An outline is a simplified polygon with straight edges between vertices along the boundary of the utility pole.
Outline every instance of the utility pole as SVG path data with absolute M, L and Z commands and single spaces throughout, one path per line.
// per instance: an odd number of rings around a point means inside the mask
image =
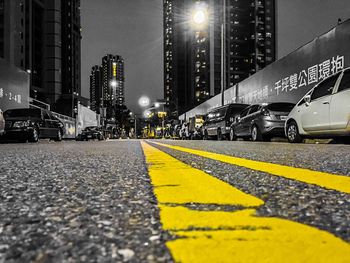
M 224 95 L 226 83 L 226 36 L 226 0 L 222 0 L 222 11 L 223 9 L 221 28 L 221 101 L 222 107 L 224 104 Z

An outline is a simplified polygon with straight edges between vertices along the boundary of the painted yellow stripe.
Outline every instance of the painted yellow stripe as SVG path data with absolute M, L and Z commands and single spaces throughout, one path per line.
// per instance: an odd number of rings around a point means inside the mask
M 163 228 L 173 234 L 175 239 L 166 243 L 175 261 L 187 263 L 198 262 L 204 263 L 227 262 L 271 262 L 306 262 L 310 263 L 331 262 L 350 262 L 350 245 L 346 242 L 325 231 L 298 223 L 282 219 L 258 217 L 254 208 L 263 205 L 263 201 L 245 193 L 224 182 L 179 161 L 167 154 L 142 141 L 143 150 L 145 155 L 149 173 L 160 210 L 160 217 Z M 191 210 L 183 205 L 187 203 L 240 206 L 240 210 L 231 212 L 219 211 Z
M 290 179 L 296 180 L 302 182 L 319 186 L 329 189 L 338 191 L 350 194 L 350 176 L 339 175 L 305 169 L 270 163 L 259 161 L 250 160 L 231 156 L 198 150 L 177 146 L 155 142 L 152 143 L 172 149 L 196 155 L 207 158 L 226 163 L 250 169 L 267 173 L 278 176 L 284 177 Z

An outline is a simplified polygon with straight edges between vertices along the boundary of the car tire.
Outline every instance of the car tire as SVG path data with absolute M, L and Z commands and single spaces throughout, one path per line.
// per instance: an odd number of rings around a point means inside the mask
M 218 128 L 217 133 L 217 140 L 220 141 L 222 140 L 223 136 L 220 128 L 219 130 Z
M 299 132 L 298 127 L 295 121 L 291 121 L 291 122 L 287 124 L 287 136 L 288 142 L 293 143 L 300 143 L 304 140 L 303 139 Z
M 39 133 L 37 128 L 34 128 L 31 134 L 29 139 L 27 140 L 30 142 L 34 142 L 34 143 L 38 142 L 39 138 Z M 26 139 L 25 141 L 27 141 Z
M 59 142 L 62 141 L 62 131 L 59 129 L 58 128 L 56 139 L 55 137 L 55 141 Z
M 252 142 L 253 141 L 262 141 L 263 139 L 263 137 L 259 129 L 256 125 L 252 126 L 251 133 Z
M 233 128 L 230 129 L 230 133 L 229 137 L 230 141 L 236 141 L 237 139 L 237 137 Z

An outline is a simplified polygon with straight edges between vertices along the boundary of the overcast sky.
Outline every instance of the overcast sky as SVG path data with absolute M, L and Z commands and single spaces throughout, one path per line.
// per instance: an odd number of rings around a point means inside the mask
M 153 100 L 163 97 L 163 20 L 162 0 L 81 0 L 82 24 L 82 95 L 89 98 L 89 77 L 92 65 L 101 64 L 102 57 L 108 53 L 121 55 L 125 58 L 126 76 L 125 90 L 126 94 L 126 104 L 134 111 L 141 112 L 137 105 L 137 101 L 141 95 L 147 95 Z M 338 18 L 346 19 L 350 17 L 350 0 L 277 0 L 277 40 L 278 47 L 277 54 L 279 58 L 285 55 L 335 26 Z

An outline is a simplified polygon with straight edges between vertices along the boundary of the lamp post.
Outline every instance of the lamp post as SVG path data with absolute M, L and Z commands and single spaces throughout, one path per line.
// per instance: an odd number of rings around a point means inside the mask
M 223 11 L 221 23 L 221 99 L 222 107 L 224 104 L 224 94 L 226 87 L 226 61 L 226 0 L 222 0 Z
M 222 9 L 221 32 L 221 104 L 224 105 L 224 94 L 226 83 L 226 73 L 225 75 L 226 67 L 226 13 L 226 0 L 222 0 Z M 191 21 L 192 20 L 193 27 L 199 30 L 201 29 L 208 24 L 209 18 L 209 16 L 207 10 L 202 6 L 198 5 L 197 4 L 193 10 Z

